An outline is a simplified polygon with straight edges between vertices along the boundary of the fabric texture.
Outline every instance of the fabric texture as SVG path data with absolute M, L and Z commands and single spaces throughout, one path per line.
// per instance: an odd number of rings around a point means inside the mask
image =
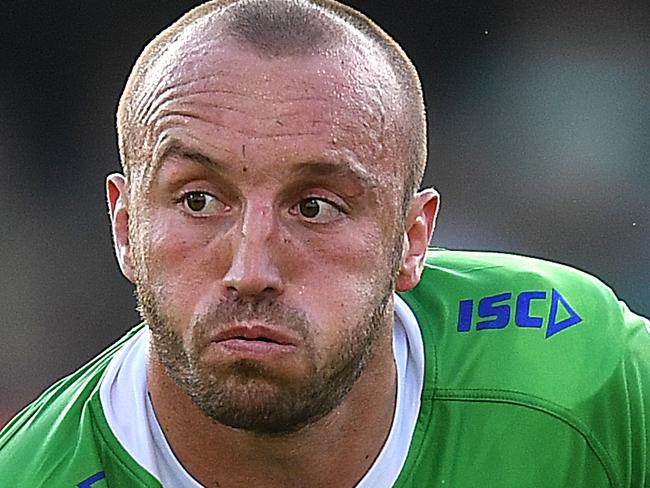
M 507 254 L 430 250 L 421 283 L 412 291 L 401 295 L 417 319 L 424 347 L 424 376 L 418 416 L 405 461 L 394 487 L 587 487 L 650 488 L 650 327 L 647 320 L 630 312 L 606 285 L 591 276 L 563 265 Z M 140 325 L 73 375 L 59 381 L 19 414 L 0 432 L 0 486 L 25 487 L 160 487 L 160 483 L 126 451 L 107 422 L 99 387 L 111 361 L 144 327 Z

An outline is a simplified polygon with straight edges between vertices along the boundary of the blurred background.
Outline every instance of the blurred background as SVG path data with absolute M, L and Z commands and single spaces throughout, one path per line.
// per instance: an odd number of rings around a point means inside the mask
M 646 1 L 505 1 L 479 0 L 357 1 L 348 2 L 374 19 L 400 42 L 418 67 L 423 78 L 430 121 L 430 164 L 425 184 L 437 186 L 443 197 L 443 207 L 433 244 L 452 248 L 501 250 L 553 259 L 590 271 L 609 284 L 635 310 L 650 316 L 650 218 L 650 4 Z M 131 65 L 147 41 L 185 11 L 201 2 L 177 0 L 82 1 L 4 0 L 0 16 L 0 425 L 55 380 L 92 357 L 138 321 L 131 286 L 121 275 L 114 260 L 103 190 L 105 175 L 119 168 L 114 129 L 114 110 Z

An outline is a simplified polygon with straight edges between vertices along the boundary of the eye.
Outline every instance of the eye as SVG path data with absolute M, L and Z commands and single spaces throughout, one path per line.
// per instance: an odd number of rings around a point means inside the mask
M 212 195 L 205 192 L 194 191 L 183 194 L 179 202 L 183 204 L 183 209 L 190 213 L 195 215 L 206 216 L 212 215 L 224 209 L 225 205 Z
M 332 222 L 341 216 L 343 212 L 339 207 L 332 203 L 320 198 L 311 197 L 303 200 L 292 209 L 292 213 L 300 216 L 306 220 L 313 223 L 324 224 Z

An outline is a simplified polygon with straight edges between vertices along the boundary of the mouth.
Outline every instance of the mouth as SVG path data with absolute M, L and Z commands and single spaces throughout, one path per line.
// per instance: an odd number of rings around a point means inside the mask
M 291 346 L 295 346 L 295 340 L 287 334 L 265 326 L 238 326 L 224 331 L 215 336 L 211 342 L 218 343 L 232 340 L 251 341 L 257 341 L 267 343 Z
M 265 326 L 256 325 L 252 326 L 239 326 L 228 329 L 217 334 L 211 341 L 213 345 L 232 354 L 251 356 L 262 356 L 275 353 L 285 353 L 293 351 L 297 344 L 296 339 L 287 333 Z

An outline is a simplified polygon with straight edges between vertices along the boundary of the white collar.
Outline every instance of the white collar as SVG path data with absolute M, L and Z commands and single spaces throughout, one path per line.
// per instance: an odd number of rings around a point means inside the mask
M 119 442 L 133 459 L 166 487 L 183 488 L 203 488 L 187 472 L 174 455 L 165 438 L 148 397 L 146 373 L 146 358 L 149 340 L 149 329 L 144 328 L 125 344 L 110 362 L 100 387 L 100 398 L 107 422 Z M 357 488 L 391 487 L 399 475 L 406 459 L 419 413 L 424 374 L 424 352 L 422 338 L 416 318 L 403 300 L 395 294 L 395 323 L 393 335 L 393 344 L 397 374 L 397 398 L 394 418 L 388 438 L 377 458 L 362 480 L 357 484 Z

